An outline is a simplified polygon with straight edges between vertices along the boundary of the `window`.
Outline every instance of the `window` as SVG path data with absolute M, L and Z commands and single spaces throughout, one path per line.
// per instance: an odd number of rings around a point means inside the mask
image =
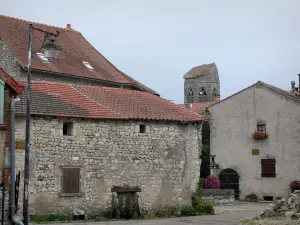
M 261 176 L 264 177 L 276 177 L 276 163 L 275 159 L 261 159 Z
M 86 61 L 82 61 L 83 65 L 90 70 L 94 70 L 94 69 L 90 64 L 90 63 Z
M 63 168 L 62 169 L 62 192 L 65 194 L 79 194 L 80 192 L 80 168 L 76 168 L 67 167 Z
M 187 103 L 193 103 L 194 101 L 194 97 L 193 90 L 190 88 L 188 92 L 187 101 Z
M 72 136 L 73 134 L 73 123 L 71 122 L 64 122 L 63 125 L 63 135 L 66 136 Z
M 199 95 L 207 95 L 206 91 L 205 91 L 204 87 L 202 87 L 200 93 L 199 91 Z
M 146 133 L 146 125 L 140 124 L 139 127 L 139 133 Z
M 266 133 L 266 124 L 259 123 L 258 125 L 257 123 L 257 132 L 264 133 Z

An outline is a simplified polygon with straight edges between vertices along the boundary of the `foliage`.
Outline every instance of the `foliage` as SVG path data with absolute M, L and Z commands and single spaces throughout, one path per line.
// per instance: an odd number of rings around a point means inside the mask
M 125 200 L 125 205 L 123 200 L 120 201 L 119 210 L 120 215 L 119 213 L 121 219 L 128 219 L 126 220 L 133 219 L 139 219 L 141 218 L 141 214 L 140 214 L 138 205 L 129 197 L 128 196 Z
M 245 199 L 252 201 L 257 201 L 258 197 L 254 192 L 252 192 L 244 197 L 247 198 Z
M 300 187 L 300 180 L 295 180 L 291 182 L 290 185 L 289 185 L 292 190 L 299 189 Z
M 184 216 L 194 216 L 198 215 L 198 213 L 194 207 L 190 205 L 187 205 L 183 206 L 183 207 L 181 211 L 181 215 Z
M 52 221 L 66 221 L 68 219 L 65 215 L 61 214 L 48 214 L 46 215 L 32 215 L 31 217 L 31 221 L 35 223 L 40 223 Z
M 261 132 L 255 131 L 252 135 L 254 139 L 259 139 L 260 140 L 268 138 L 268 133 L 264 132 Z
M 217 176 L 213 175 L 209 175 L 211 176 L 206 177 L 205 182 L 205 188 L 208 189 L 220 189 L 220 181 Z

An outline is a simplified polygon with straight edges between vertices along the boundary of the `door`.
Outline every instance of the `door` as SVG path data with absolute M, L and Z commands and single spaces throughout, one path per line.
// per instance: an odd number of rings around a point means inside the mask
M 233 189 L 235 192 L 235 199 L 239 199 L 239 176 L 237 172 L 233 169 L 228 168 L 223 170 L 222 170 L 219 175 L 220 183 L 220 188 L 223 189 Z

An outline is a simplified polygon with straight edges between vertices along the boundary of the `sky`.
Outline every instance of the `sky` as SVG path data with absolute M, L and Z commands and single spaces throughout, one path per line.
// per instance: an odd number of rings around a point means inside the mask
M 193 67 L 204 64 L 215 62 L 218 68 L 221 86 L 221 99 L 227 97 L 259 80 L 289 90 L 291 81 L 299 82 L 300 64 L 299 58 L 300 54 L 300 0 L 294 0 L 83 0 L 52 0 L 48 2 L 39 0 L 0 0 L 0 14 L 21 18 L 27 20 L 63 27 L 70 23 L 74 29 L 81 32 L 89 42 L 120 70 L 158 92 L 163 97 L 178 103 L 183 103 L 184 74 Z

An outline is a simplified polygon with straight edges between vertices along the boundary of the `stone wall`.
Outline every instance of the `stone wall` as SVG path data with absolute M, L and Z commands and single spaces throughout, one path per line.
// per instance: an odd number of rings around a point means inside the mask
M 234 190 L 228 189 L 204 189 L 203 192 L 203 199 L 212 203 L 215 205 L 224 205 L 228 204 L 233 203 L 235 199 L 234 196 Z
M 139 199 L 140 205 L 143 211 L 158 209 L 162 207 L 176 207 L 189 202 L 191 194 L 195 189 L 199 180 L 200 168 L 199 149 L 201 149 L 201 125 L 181 125 L 173 123 L 166 123 L 152 122 L 146 123 L 146 133 L 138 133 L 138 129 L 140 123 L 136 121 L 117 121 L 73 120 L 73 136 L 62 136 L 63 119 L 51 118 L 41 118 L 33 117 L 31 127 L 31 137 L 30 192 L 30 214 L 36 214 L 56 212 L 70 213 L 77 208 L 82 209 L 90 215 L 98 215 L 111 207 L 112 196 L 111 189 L 114 185 L 119 186 L 127 185 L 140 187 Z M 82 196 L 78 197 L 60 197 L 61 191 L 61 166 L 80 166 L 80 181 Z M 16 139 L 24 139 L 25 119 L 21 117 L 16 120 L 17 126 Z M 17 170 L 23 171 L 24 165 L 24 150 L 18 149 L 17 154 Z M 24 176 L 21 172 L 21 182 Z

